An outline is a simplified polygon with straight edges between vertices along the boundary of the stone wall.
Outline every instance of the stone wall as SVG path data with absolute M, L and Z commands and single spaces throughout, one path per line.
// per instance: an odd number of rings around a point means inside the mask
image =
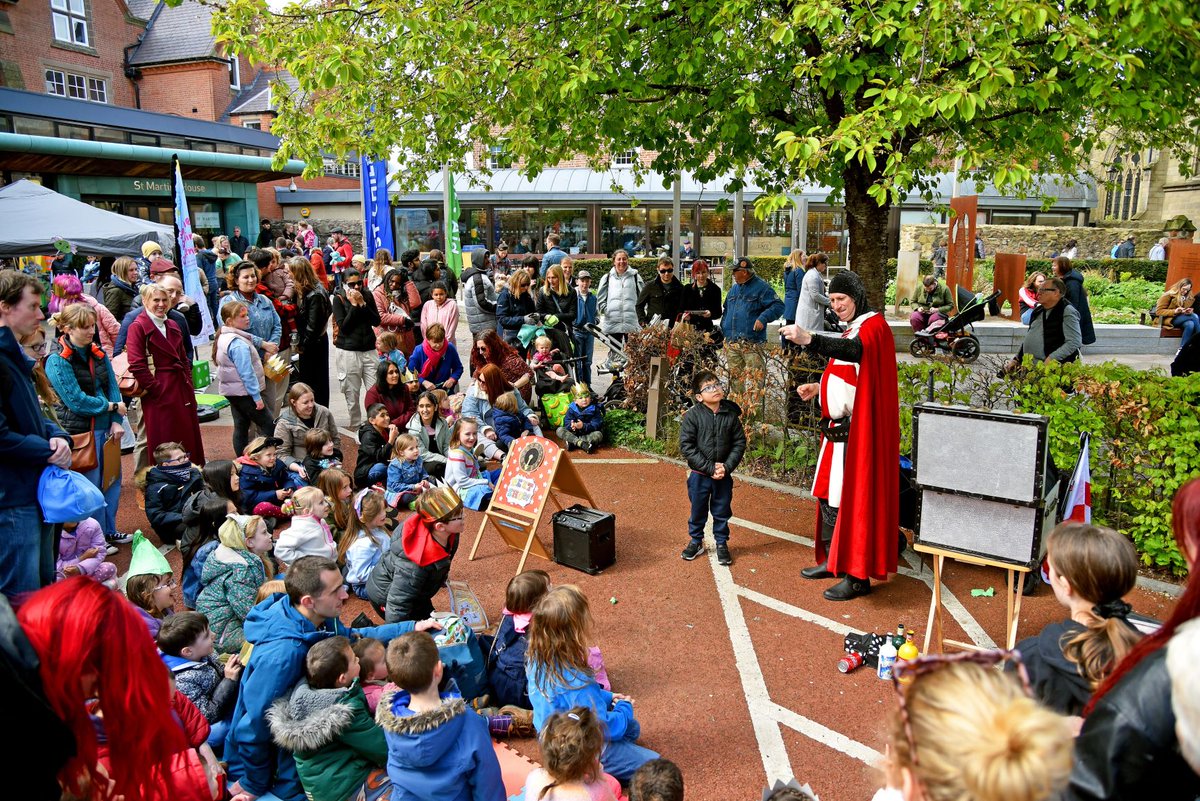
M 998 252 L 1024 254 L 1032 258 L 1049 258 L 1063 248 L 1065 242 L 1072 238 L 1078 241 L 1080 258 L 1108 258 L 1113 245 L 1131 235 L 1135 237 L 1135 258 L 1146 258 L 1150 248 L 1158 239 L 1167 236 L 1166 232 L 1157 229 L 1106 227 L 1071 227 L 982 225 L 975 230 L 982 236 L 988 257 Z M 923 259 L 932 256 L 934 241 L 946 238 L 947 228 L 943 225 L 905 225 L 901 227 L 900 251 L 919 250 Z

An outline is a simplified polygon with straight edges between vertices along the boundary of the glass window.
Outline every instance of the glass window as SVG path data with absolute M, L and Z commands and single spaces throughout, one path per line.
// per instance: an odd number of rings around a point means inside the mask
M 461 246 L 476 245 L 486 246 L 487 226 L 487 210 L 482 208 L 471 208 L 463 207 L 461 211 L 458 223 L 460 231 L 460 242 Z
M 569 209 L 547 208 L 543 210 L 542 219 L 546 235 L 557 233 L 560 237 L 560 247 L 569 253 L 575 254 L 587 251 L 588 222 L 586 209 Z
M 486 160 L 488 169 L 496 170 L 499 169 L 508 169 L 512 167 L 512 160 L 511 156 L 508 152 L 506 143 L 502 143 L 494 144 L 489 146 Z
M 89 127 L 66 124 L 60 122 L 57 126 L 58 137 L 77 140 L 91 140 L 91 130 Z
M 87 99 L 93 102 L 103 103 L 107 103 L 107 90 L 106 81 L 95 78 L 87 78 L 88 95 Z
M 46 70 L 45 75 L 46 89 L 47 93 L 62 96 L 66 96 L 66 78 L 63 72 L 55 70 Z
M 845 228 L 844 215 L 842 211 L 810 210 L 808 216 L 808 229 L 805 253 L 823 252 L 827 255 L 830 265 L 847 265 L 848 232 Z
M 236 56 L 229 59 L 229 75 L 230 87 L 236 89 L 240 89 L 241 85 L 240 80 L 240 65 L 237 57 Z
M 1034 225 L 1045 226 L 1074 227 L 1077 222 L 1075 213 L 1037 213 L 1035 219 Z
M 240 152 L 238 146 L 235 144 L 227 142 L 217 142 L 215 144 L 216 152 L 232 154 L 237 154 Z
M 69 73 L 66 75 L 67 83 L 67 93 L 69 97 L 77 99 L 87 99 L 86 82 L 84 76 Z
M 542 229 L 538 208 L 497 208 L 495 212 L 496 224 L 496 243 L 502 240 L 508 243 L 512 254 L 539 253 L 544 249 Z
M 137 133 L 130 133 L 130 143 L 134 145 L 148 146 L 157 147 L 159 143 L 157 136 Z
M 762 220 L 756 216 L 752 207 L 748 206 L 745 213 L 745 229 L 747 237 L 747 255 L 751 257 L 760 256 L 776 256 L 785 255 L 791 251 L 792 222 L 792 210 L 790 206 L 772 213 Z
M 713 209 L 706 209 L 701 211 L 701 219 L 700 256 L 707 260 L 723 263 L 724 259 L 734 257 L 733 220 L 733 215 L 731 210 L 720 212 Z
M 600 222 L 601 251 L 610 255 L 616 250 L 623 249 L 632 254 L 646 236 L 646 211 L 642 209 L 620 208 L 602 208 Z
M 189 148 L 194 151 L 203 152 L 215 152 L 215 144 L 212 142 L 208 142 L 189 140 Z
M 674 257 L 678 256 L 677 249 L 672 247 L 672 209 L 647 209 L 648 225 L 648 235 L 644 253 L 649 256 L 656 256 L 662 254 Z
M 900 213 L 900 225 L 940 225 L 943 221 L 940 213 L 922 209 L 923 210 L 902 210 Z
M 631 167 L 638 162 L 638 151 L 637 148 L 619 152 L 614 154 L 612 160 L 613 167 Z
M 261 121 L 242 121 L 242 127 L 244 128 L 256 130 L 261 130 Z
M 7 115 L 0 115 L 0 132 L 13 132 L 13 118 Z
M 187 142 L 183 137 L 165 136 L 159 136 L 159 142 L 160 146 L 166 148 L 172 148 L 187 149 Z
M 200 234 L 208 241 L 214 236 L 222 233 L 221 218 L 221 207 L 219 203 L 211 202 L 198 202 L 189 202 L 189 209 L 191 216 L 193 232 Z
M 399 252 L 413 248 L 426 252 L 434 248 L 442 248 L 442 206 L 434 207 L 403 207 L 395 209 L 395 238 Z
M 57 41 L 83 46 L 89 46 L 88 26 L 84 0 L 51 0 L 54 37 Z
M 991 211 L 989 222 L 994 225 L 1029 225 L 1032 221 L 1032 215 L 1028 213 Z
M 55 136 L 55 123 L 51 120 L 23 117 L 14 117 L 14 132 L 20 134 L 43 136 Z
M 93 129 L 94 133 L 94 139 L 100 141 L 118 143 L 126 143 L 128 140 L 128 134 L 124 131 L 112 128 L 102 126 L 98 126 Z

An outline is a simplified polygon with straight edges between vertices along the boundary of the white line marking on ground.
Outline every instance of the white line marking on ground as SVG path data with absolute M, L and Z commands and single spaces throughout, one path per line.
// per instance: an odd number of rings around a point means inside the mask
M 882 764 L 885 755 L 861 743 L 782 706 L 772 704 L 774 714 L 780 723 L 808 737 L 854 758 L 873 766 Z
M 996 643 L 952 592 L 943 583 L 942 592 L 943 604 L 945 608 L 978 647 L 993 649 L 997 647 Z M 731 517 L 730 523 L 759 533 L 814 548 L 814 541 L 810 538 L 800 536 L 737 517 Z M 933 585 L 932 571 L 925 572 L 919 557 L 911 551 L 905 551 L 904 560 L 913 568 L 900 567 L 899 574 L 923 582 L 932 593 Z M 784 612 L 803 619 L 809 618 L 790 612 Z M 795 607 L 791 608 L 804 612 Z
M 707 528 L 706 544 L 709 551 L 708 558 L 729 632 L 737 668 L 769 785 L 777 779 L 788 782 L 794 775 L 778 723 L 777 706 L 771 701 L 738 598 L 738 592 L 729 568 L 718 565 L 712 543 L 710 518 Z
M 859 630 L 852 627 L 804 609 L 744 587 L 737 586 L 736 591 L 738 595 L 775 611 L 818 625 L 843 636 L 853 633 L 859 633 Z

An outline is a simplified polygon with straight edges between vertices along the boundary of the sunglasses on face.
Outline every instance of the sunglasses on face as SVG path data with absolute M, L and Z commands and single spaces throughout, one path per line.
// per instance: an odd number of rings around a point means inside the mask
M 660 269 L 658 274 L 665 275 L 671 274 L 675 271 L 668 269 Z
M 362 285 L 362 281 L 348 281 L 345 286 L 352 288 L 356 288 Z

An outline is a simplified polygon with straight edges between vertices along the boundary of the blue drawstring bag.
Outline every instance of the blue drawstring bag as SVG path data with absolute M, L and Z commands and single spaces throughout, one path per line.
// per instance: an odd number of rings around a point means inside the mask
M 81 474 L 52 465 L 45 468 L 40 477 L 38 487 L 38 500 L 43 512 L 44 522 L 51 523 L 77 522 L 93 516 L 107 505 L 99 488 Z

